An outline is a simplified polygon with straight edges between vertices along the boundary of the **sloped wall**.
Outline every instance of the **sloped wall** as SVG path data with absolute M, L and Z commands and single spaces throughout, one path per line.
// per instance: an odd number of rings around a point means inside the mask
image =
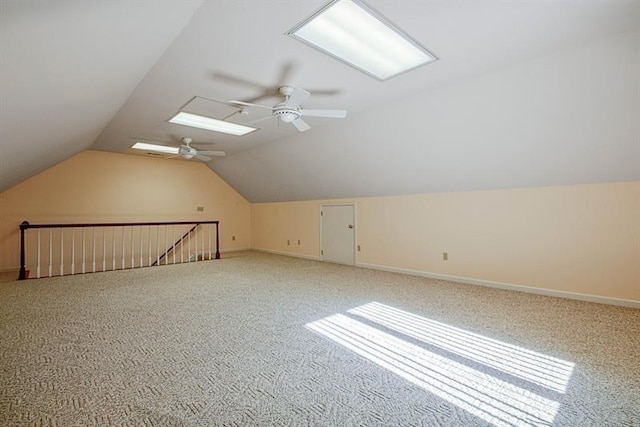
M 0 271 L 19 268 L 19 234 L 18 225 L 24 220 L 34 223 L 61 223 L 220 220 L 220 245 L 222 250 L 248 248 L 250 244 L 250 205 L 247 201 L 201 162 L 172 160 L 89 150 L 81 153 L 5 191 L 0 194 Z M 204 207 L 204 212 L 197 212 L 198 205 Z
M 353 202 L 356 207 L 356 244 L 362 248 L 356 255 L 356 265 L 422 274 L 462 278 L 558 291 L 568 296 L 572 293 L 640 302 L 640 182 L 450 193 L 444 193 L 318 201 L 252 204 L 252 246 L 257 249 L 312 258 L 320 258 L 320 206 L 324 203 Z M 449 260 L 443 261 L 442 252 L 448 252 Z M 301 239 L 304 245 L 297 246 L 297 239 Z

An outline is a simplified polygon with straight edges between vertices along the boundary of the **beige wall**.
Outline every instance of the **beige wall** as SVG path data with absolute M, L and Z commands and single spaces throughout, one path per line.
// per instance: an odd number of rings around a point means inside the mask
M 356 264 L 439 274 L 574 293 L 640 301 L 640 182 L 603 184 L 489 191 L 432 194 L 352 199 L 356 206 L 357 244 L 361 245 L 361 252 L 356 253 Z M 252 204 L 252 247 L 259 249 L 292 253 L 310 257 L 319 257 L 320 249 L 319 209 L 323 201 Z M 443 251 L 449 252 L 449 261 L 442 261 Z M 293 245 L 299 238 L 305 243 L 301 246 Z M 291 239 L 292 246 L 286 246 L 286 239 Z
M 299 256 L 315 258 L 319 258 L 319 242 L 320 224 L 319 220 L 320 206 L 318 201 L 305 202 L 271 203 L 264 203 L 252 204 L 251 225 L 252 229 L 251 244 L 252 248 L 293 254 Z
M 5 191 L 0 194 L 0 271 L 18 267 L 19 237 L 18 224 L 24 220 L 35 223 L 117 222 L 136 221 L 171 221 L 220 220 L 220 245 L 222 250 L 245 248 L 250 247 L 250 204 L 204 164 L 194 161 L 171 160 L 141 156 L 94 151 L 85 151 Z M 204 212 L 197 212 L 197 206 L 204 206 Z
M 361 252 L 356 253 L 356 262 L 360 265 L 444 275 L 590 295 L 640 301 L 640 182 L 364 198 L 337 200 L 250 204 L 202 163 L 93 151 L 85 151 L 19 184 L 0 194 L 0 270 L 18 268 L 18 224 L 25 219 L 33 223 L 47 223 L 191 220 L 221 220 L 221 249 L 226 250 L 250 247 L 313 258 L 320 258 L 320 207 L 322 203 L 353 202 L 356 207 L 357 244 L 361 245 Z M 442 251 L 449 252 L 449 261 L 442 261 Z M 205 213 L 196 212 L 196 206 L 205 206 Z

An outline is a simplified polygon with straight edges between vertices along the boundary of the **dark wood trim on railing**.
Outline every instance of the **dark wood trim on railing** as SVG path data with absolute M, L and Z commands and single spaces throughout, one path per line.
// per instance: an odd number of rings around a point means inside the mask
M 160 262 L 169 252 L 173 251 L 178 244 L 179 244 L 201 224 L 198 223 L 182 236 L 168 249 L 159 257 L 151 264 L 151 266 L 155 266 L 160 264 Z
M 169 250 L 162 256 L 164 256 L 178 244 L 183 239 L 196 229 L 199 225 L 206 224 L 215 224 L 216 230 L 216 246 L 215 259 L 220 259 L 219 244 L 219 221 L 184 221 L 162 222 L 129 222 L 107 223 L 85 223 L 63 224 L 31 224 L 27 221 L 23 221 L 19 226 L 20 230 L 20 267 L 18 280 L 25 280 L 27 275 L 26 270 L 25 239 L 25 230 L 30 229 L 59 228 L 78 228 L 101 227 L 126 227 L 147 226 L 186 225 L 195 224 L 193 228 L 188 232 Z
M 178 225 L 201 224 L 219 224 L 219 221 L 188 221 L 166 222 L 142 222 L 108 223 L 91 223 L 69 224 L 31 224 L 27 221 L 23 221 L 20 225 L 20 228 L 28 229 L 33 228 L 75 228 L 98 227 L 107 227 L 130 226 Z
M 216 250 L 215 259 L 220 259 L 219 244 L 219 221 L 217 221 L 215 222 L 216 232 Z
M 25 263 L 26 265 L 25 252 L 25 230 L 31 225 L 27 221 L 23 221 L 20 225 L 20 267 L 19 276 L 18 280 L 22 280 L 26 279 L 26 270 Z

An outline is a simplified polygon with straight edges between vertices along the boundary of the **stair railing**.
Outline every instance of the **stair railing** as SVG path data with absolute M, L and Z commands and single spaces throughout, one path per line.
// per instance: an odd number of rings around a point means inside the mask
M 178 263 L 220 258 L 219 245 L 219 221 L 196 221 L 62 224 L 32 224 L 25 221 L 20 224 L 20 262 L 19 281 L 31 277 L 49 277 L 164 265 Z M 215 252 L 212 252 L 212 234 L 215 234 Z M 33 228 L 36 233 L 26 233 Z M 36 247 L 33 251 L 26 249 Z M 185 250 L 188 254 L 185 261 Z

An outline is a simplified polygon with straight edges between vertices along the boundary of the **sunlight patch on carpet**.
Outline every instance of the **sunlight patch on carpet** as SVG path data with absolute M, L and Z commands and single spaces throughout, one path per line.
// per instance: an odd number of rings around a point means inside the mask
M 565 390 L 573 369 L 572 363 L 456 328 L 379 303 L 373 302 L 347 311 L 351 313 L 457 356 L 457 360 L 443 356 L 345 315 L 337 314 L 306 324 L 307 328 L 328 338 L 412 383 L 496 426 L 548 426 L 552 424 L 560 405 L 558 401 L 547 396 L 559 397 Z M 548 390 L 544 396 L 528 387 L 529 382 Z M 491 374 L 492 370 L 504 372 L 501 378 Z M 488 368 L 485 372 L 476 368 L 478 364 Z M 466 360 L 473 363 L 460 363 Z M 504 379 L 514 378 L 513 382 Z
M 460 329 L 397 309 L 377 302 L 373 302 L 347 311 L 426 343 L 436 346 L 474 361 L 564 394 L 575 364 L 566 361 Z

